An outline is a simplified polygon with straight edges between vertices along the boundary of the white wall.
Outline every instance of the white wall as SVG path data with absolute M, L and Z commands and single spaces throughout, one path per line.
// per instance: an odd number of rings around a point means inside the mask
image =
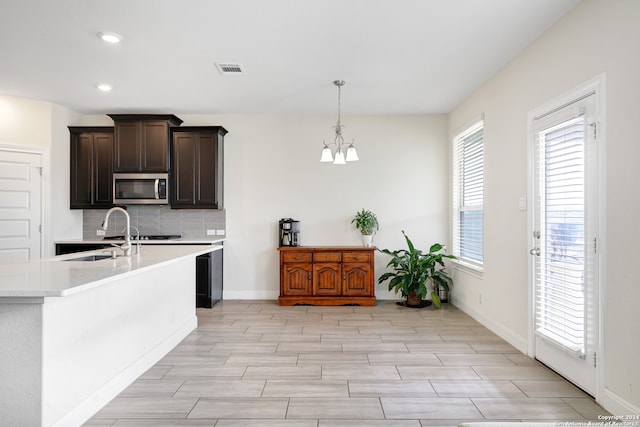
M 465 123 L 481 113 L 485 113 L 485 274 L 480 278 L 457 272 L 454 298 L 457 303 L 498 330 L 503 332 L 519 347 L 527 342 L 528 269 L 528 234 L 526 213 L 518 210 L 518 198 L 527 194 L 527 113 L 542 104 L 592 79 L 602 73 L 606 73 L 607 110 L 606 133 L 606 241 L 602 241 L 607 262 L 603 284 L 606 288 L 604 344 L 605 352 L 597 357 L 605 366 L 603 404 L 611 410 L 640 411 L 640 371 L 637 360 L 640 353 L 640 285 L 635 265 L 640 229 L 636 223 L 640 215 L 640 204 L 634 184 L 640 180 L 640 169 L 637 164 L 640 153 L 636 127 L 640 111 L 640 55 L 636 54 L 640 45 L 640 2 L 633 0 L 585 0 L 519 55 L 450 114 L 450 136 Z M 479 303 L 479 293 L 483 295 L 483 304 Z
M 301 245 L 361 245 L 360 235 L 350 221 L 357 211 L 364 208 L 377 213 L 381 228 L 373 242 L 380 247 L 401 248 L 404 244 L 400 230 L 404 228 L 419 246 L 426 247 L 435 241 L 445 241 L 447 234 L 447 116 L 343 116 L 344 136 L 355 139 L 361 161 L 341 166 L 319 163 L 323 139 L 331 140 L 336 116 L 256 115 L 252 116 L 242 115 L 216 116 L 177 114 L 187 125 L 223 125 L 229 132 L 225 138 L 225 202 L 228 240 L 225 244 L 225 298 L 262 298 L 275 299 L 279 295 L 278 244 L 277 232 L 279 219 L 290 217 L 301 221 Z M 381 254 L 376 254 L 376 278 L 382 273 L 387 260 Z M 378 286 L 376 293 L 379 298 L 388 298 L 387 292 Z
M 82 239 L 82 210 L 69 210 L 70 202 L 70 135 L 67 127 L 78 120 L 79 114 L 58 105 L 52 104 L 51 112 L 52 124 L 51 132 L 50 177 L 51 186 L 50 199 L 50 214 L 45 217 L 53 219 L 53 223 L 47 224 L 50 231 L 51 241 L 69 239 Z M 49 249 L 53 251 L 55 245 L 50 244 Z M 52 251 L 49 255 L 55 255 Z
M 51 143 L 51 103 L 42 101 L 32 100 L 5 95 L 0 94 L 0 143 L 5 144 L 31 146 L 50 147 Z

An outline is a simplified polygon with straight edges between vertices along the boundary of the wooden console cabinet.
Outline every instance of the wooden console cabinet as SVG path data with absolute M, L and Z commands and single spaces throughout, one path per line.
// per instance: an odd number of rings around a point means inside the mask
M 279 305 L 284 306 L 299 304 L 326 305 L 343 305 L 352 304 L 366 306 L 375 306 L 374 281 L 374 248 L 370 247 L 279 247 L 280 257 L 280 290 Z

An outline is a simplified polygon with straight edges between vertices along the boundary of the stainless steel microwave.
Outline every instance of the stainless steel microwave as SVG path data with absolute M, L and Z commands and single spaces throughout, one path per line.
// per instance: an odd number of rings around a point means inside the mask
M 113 173 L 113 204 L 169 204 L 168 191 L 168 173 Z

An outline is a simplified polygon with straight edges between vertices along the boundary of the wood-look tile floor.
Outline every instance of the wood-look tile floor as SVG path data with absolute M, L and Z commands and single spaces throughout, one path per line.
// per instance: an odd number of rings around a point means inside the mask
M 309 306 L 281 307 L 272 301 L 221 301 L 210 310 L 197 309 L 199 327 L 172 351 L 87 422 L 86 426 L 234 426 L 335 427 L 342 426 L 383 427 L 455 426 L 464 421 L 520 421 L 593 420 L 607 413 L 586 394 L 544 366 L 524 355 L 455 307 L 448 305 L 442 310 L 404 308 L 390 301 L 379 301 L 375 307 L 321 307 Z

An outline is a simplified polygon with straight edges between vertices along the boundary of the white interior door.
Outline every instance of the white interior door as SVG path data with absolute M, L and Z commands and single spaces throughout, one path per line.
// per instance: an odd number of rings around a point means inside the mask
M 598 276 L 599 260 L 597 248 L 599 226 L 598 163 L 595 92 L 582 95 L 560 107 L 553 108 L 534 119 L 531 124 L 533 144 L 534 172 L 533 247 L 530 252 L 533 257 L 534 341 L 535 357 L 592 395 L 596 395 L 596 353 L 598 338 Z
M 0 262 L 10 262 L 27 260 L 41 257 L 42 191 L 42 155 L 37 153 L 4 150 L 0 147 Z

